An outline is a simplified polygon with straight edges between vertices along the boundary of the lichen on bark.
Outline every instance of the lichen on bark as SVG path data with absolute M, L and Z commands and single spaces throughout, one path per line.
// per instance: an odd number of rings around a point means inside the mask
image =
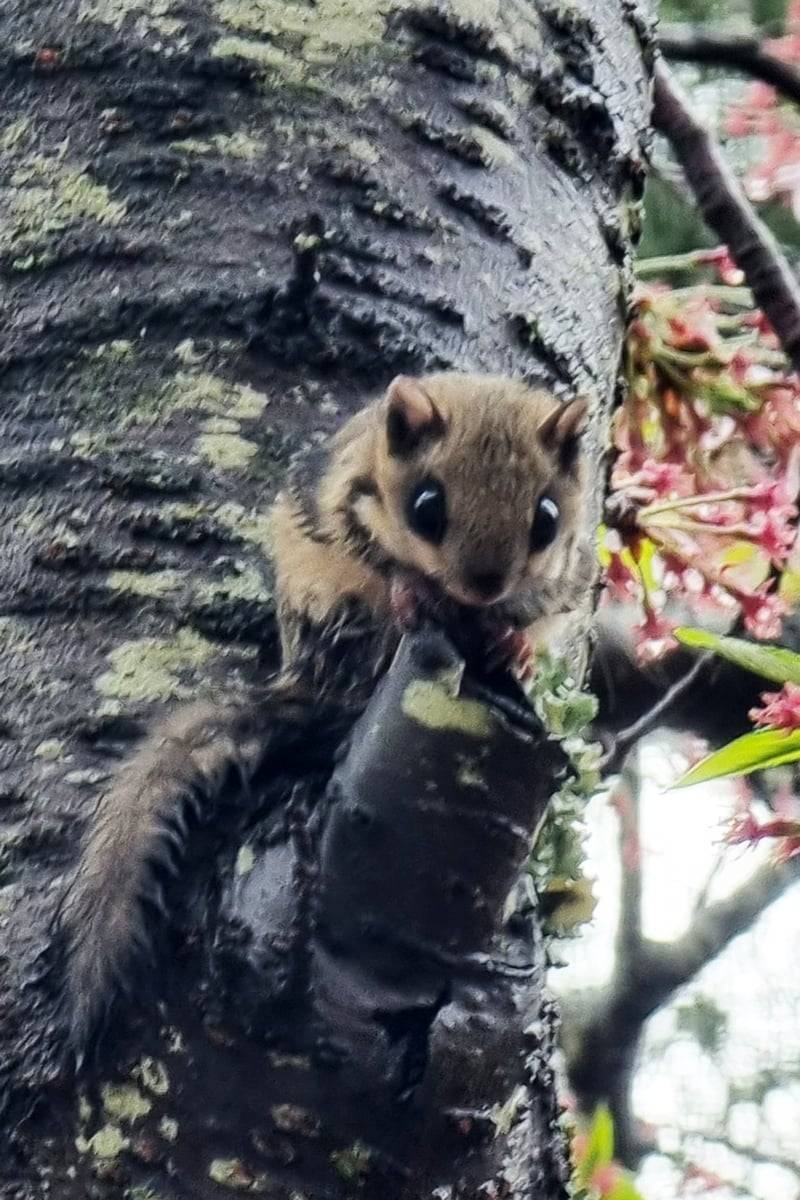
M 444 972 L 460 1003 L 448 1001 L 440 973 L 400 1018 L 390 1002 L 366 1022 L 364 1063 L 353 1053 L 340 1073 L 335 1038 L 317 1039 L 289 1002 L 304 980 L 304 825 L 285 796 L 296 782 L 310 804 L 321 797 L 335 751 L 318 722 L 302 772 L 287 761 L 247 815 L 238 808 L 203 833 L 165 938 L 176 1020 L 126 1024 L 130 1056 L 106 1062 L 106 1085 L 146 1087 L 128 1076 L 143 1054 L 164 1064 L 171 1087 L 130 1130 L 101 1110 L 79 1117 L 74 1092 L 58 1089 L 50 1035 L 54 1015 L 34 964 L 48 937 L 54 903 L 97 795 L 149 720 L 174 698 L 261 683 L 277 657 L 270 586 L 268 509 L 291 455 L 311 450 L 342 417 L 384 387 L 393 373 L 450 367 L 508 372 L 548 383 L 561 397 L 587 387 L 595 400 L 590 452 L 598 456 L 616 378 L 628 260 L 627 217 L 637 201 L 647 124 L 648 84 L 639 23 L 628 4 L 335 3 L 307 4 L 20 0 L 2 12 L 0 202 L 11 230 L 31 187 L 48 206 L 32 242 L 4 253 L 0 392 L 4 723 L 0 738 L 0 898 L 14 911 L 0 928 L 0 1082 L 13 1149 L 0 1166 L 24 1198 L 55 1178 L 63 1195 L 176 1195 L 184 1183 L 200 1197 L 234 1186 L 327 1196 L 471 1195 L 482 1183 L 548 1198 L 564 1195 L 551 1062 L 554 1016 L 540 995 L 542 952 L 534 929 L 530 981 L 497 983 Z M 392 1058 L 424 1065 L 407 1110 L 379 1087 L 358 1107 L 359 1072 Z M 240 919 L 268 893 L 277 900 L 252 942 L 274 958 L 242 964 Z M 451 772 L 463 794 L 478 797 L 487 780 L 472 738 Z M 236 1011 L 258 1026 L 267 979 L 278 1007 L 269 1050 L 262 1025 L 242 1053 Z M 430 736 L 455 737 L 448 705 L 430 706 L 430 689 L 414 710 L 446 725 Z M 243 974 L 212 973 L 201 949 L 205 935 Z M 398 904 L 408 902 L 409 873 L 395 872 Z M 517 1011 L 530 1002 L 536 1013 L 515 1039 Z M 440 1137 L 436 1156 L 424 1137 L 426 1113 Z M 432 880 L 467 870 L 457 854 Z M 248 872 L 234 868 L 243 843 L 254 855 Z M 600 470 L 586 528 L 596 519 L 602 483 Z M 208 1003 L 202 1022 L 181 997 Z M 75 1136 L 110 1152 L 78 1151 Z M 23 1120 L 36 1100 L 38 1127 Z

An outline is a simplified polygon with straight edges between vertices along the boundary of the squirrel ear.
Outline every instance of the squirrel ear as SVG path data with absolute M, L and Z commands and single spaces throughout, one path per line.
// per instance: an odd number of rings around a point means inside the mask
M 387 403 L 386 432 L 390 454 L 402 457 L 412 452 L 422 440 L 441 436 L 445 427 L 444 419 L 430 396 L 424 389 L 420 381 L 410 376 L 396 376 L 389 386 L 386 399 Z
M 539 425 L 538 434 L 540 441 L 545 448 L 556 455 L 562 470 L 567 471 L 573 467 L 579 447 L 580 438 L 586 427 L 588 412 L 588 400 L 584 397 L 578 397 L 564 405 L 556 407 Z

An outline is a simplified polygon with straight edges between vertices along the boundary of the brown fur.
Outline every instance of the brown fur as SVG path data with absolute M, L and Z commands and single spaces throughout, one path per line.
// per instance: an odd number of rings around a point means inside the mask
M 144 904 L 157 901 L 157 866 L 175 866 L 185 842 L 187 808 L 212 808 L 232 767 L 246 782 L 262 761 L 283 691 L 290 695 L 306 661 L 323 657 L 324 632 L 330 645 L 338 640 L 353 601 L 379 630 L 371 651 L 354 625 L 357 654 L 377 653 L 383 628 L 392 633 L 390 592 L 393 575 L 410 572 L 458 602 L 474 602 L 468 577 L 474 572 L 500 572 L 504 590 L 487 610 L 541 638 L 546 616 L 573 606 L 590 585 L 590 560 L 577 538 L 583 487 L 583 463 L 561 463 L 558 455 L 583 418 L 579 406 L 559 407 L 550 394 L 504 378 L 440 373 L 420 381 L 396 379 L 386 396 L 351 418 L 331 441 L 327 464 L 310 495 L 289 487 L 277 500 L 272 517 L 284 669 L 258 722 L 250 706 L 195 705 L 165 721 L 124 769 L 98 809 L 75 876 L 64 897 L 59 918 L 66 953 L 65 1000 L 70 1042 L 79 1057 L 138 953 L 149 946 Z M 449 524 L 441 545 L 432 545 L 409 530 L 404 510 L 410 488 L 430 474 L 445 486 Z M 557 500 L 561 513 L 560 533 L 551 546 L 536 555 L 529 552 L 529 534 L 537 501 L 544 491 Z M 400 420 L 400 452 L 390 436 L 391 420 Z M 319 631 L 315 647 L 302 644 L 310 629 Z
M 180 710 L 161 725 L 120 772 L 114 786 L 98 807 L 76 876 L 64 895 L 59 914 L 60 926 L 65 935 L 66 967 L 65 984 L 71 1042 L 82 1050 L 114 989 L 124 983 L 124 973 L 134 955 L 147 947 L 142 902 L 159 904 L 153 881 L 157 869 L 175 870 L 184 845 L 188 809 L 198 810 L 205 796 L 218 792 L 232 767 L 245 779 L 252 773 L 258 758 L 259 740 L 245 734 L 241 708 L 204 702 Z
M 354 513 L 379 557 L 393 566 L 418 573 L 455 601 L 476 604 L 468 583 L 469 573 L 502 571 L 507 579 L 499 604 L 536 592 L 534 611 L 562 612 L 579 550 L 577 542 L 585 469 L 580 457 L 570 472 L 558 468 L 558 428 L 552 449 L 542 444 L 538 431 L 561 409 L 550 393 L 504 378 L 447 373 L 427 377 L 420 382 L 442 420 L 443 430 L 407 456 L 391 455 L 386 436 L 387 397 L 352 417 L 333 440 L 329 465 L 316 490 L 317 525 L 310 532 L 290 491 L 282 494 L 275 503 L 273 527 L 279 603 L 284 612 L 305 612 L 316 622 L 323 622 L 347 594 L 358 598 L 379 617 L 389 617 L 390 574 L 373 566 L 348 537 L 348 516 Z M 430 473 L 444 483 L 449 509 L 448 532 L 441 546 L 432 545 L 410 531 L 403 510 L 411 485 Z M 553 544 L 538 555 L 529 553 L 528 538 L 536 502 L 545 491 L 559 503 L 562 529 Z M 580 594 L 587 590 L 591 570 L 584 556 L 579 584 Z M 370 484 L 354 501 L 349 496 L 354 479 Z

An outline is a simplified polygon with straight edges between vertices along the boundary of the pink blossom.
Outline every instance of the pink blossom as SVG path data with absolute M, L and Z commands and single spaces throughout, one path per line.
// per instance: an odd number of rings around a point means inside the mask
M 788 518 L 797 515 L 794 506 L 784 506 L 780 508 L 755 513 L 750 523 L 750 535 L 753 541 L 768 553 L 775 566 L 783 566 L 794 542 L 795 534 L 793 527 L 788 524 Z
M 739 515 L 730 503 L 710 503 L 698 506 L 694 515 L 705 524 L 715 527 L 723 527 L 737 525 L 739 521 Z
M 776 857 L 779 862 L 784 862 L 797 856 L 800 855 L 800 826 L 797 826 L 797 831 L 794 836 L 786 834 L 782 835 L 781 841 L 779 843 L 777 849 Z
M 636 633 L 639 658 L 654 660 L 674 645 L 671 626 L 662 615 L 662 596 L 678 594 L 694 607 L 740 608 L 746 629 L 763 639 L 777 636 L 786 606 L 771 581 L 757 584 L 766 561 L 782 569 L 797 543 L 795 498 L 800 490 L 800 380 L 774 360 L 775 337 L 762 313 L 755 311 L 737 316 L 722 312 L 702 290 L 678 297 L 666 286 L 638 289 L 634 330 L 627 347 L 632 389 L 615 419 L 614 441 L 618 454 L 612 473 L 612 488 L 617 494 L 608 519 L 634 556 L 648 562 L 647 581 L 620 558 L 622 544 L 610 545 L 607 595 L 618 598 L 639 595 L 645 609 Z M 800 136 L 787 139 L 784 131 L 770 143 L 773 176 L 780 165 L 797 163 L 800 198 Z M 722 276 L 737 270 L 725 246 L 693 253 L 694 264 L 714 267 Z M 747 543 L 758 554 L 747 556 Z M 771 117 L 768 109 L 752 110 Z
M 645 610 L 645 616 L 642 622 L 633 627 L 633 631 L 636 642 L 636 652 L 638 660 L 642 663 L 653 662 L 662 656 L 666 651 L 675 647 L 677 643 L 672 634 L 677 624 L 657 612 L 649 605 Z
M 750 131 L 752 122 L 748 116 L 742 108 L 738 107 L 731 110 L 725 117 L 724 126 L 726 133 L 731 137 L 745 137 Z
M 745 314 L 742 320 L 743 324 L 749 327 L 757 329 L 761 333 L 773 335 L 774 337 L 774 332 L 768 319 L 760 309 L 758 309 L 751 313 Z
M 765 480 L 755 484 L 748 489 L 747 502 L 752 508 L 763 511 L 780 510 L 783 515 L 789 517 L 796 515 L 796 508 L 789 500 L 789 491 L 785 479 L 781 478 L 776 480 Z
M 723 283 L 736 286 L 742 283 L 744 279 L 744 274 L 735 262 L 730 253 L 727 246 L 720 246 L 711 250 L 699 252 L 695 260 L 701 265 L 715 265 Z
M 742 349 L 738 349 L 731 358 L 729 364 L 732 377 L 738 383 L 745 383 L 753 361 L 751 355 Z
M 660 462 L 650 458 L 644 461 L 639 472 L 639 480 L 644 484 L 653 488 L 656 497 L 675 497 L 691 495 L 694 484 L 694 480 L 682 463 L 664 461 Z
M 616 1162 L 609 1162 L 599 1165 L 592 1174 L 591 1183 L 602 1198 L 612 1192 L 619 1183 L 622 1176 L 622 1169 Z
M 782 619 L 787 610 L 787 605 L 780 597 L 773 593 L 768 594 L 766 590 L 771 585 L 767 582 L 751 594 L 736 592 L 736 598 L 741 607 L 746 629 L 760 640 L 774 640 L 780 635 Z
M 766 692 L 762 694 L 763 706 L 751 708 L 749 716 L 755 725 L 792 729 L 800 727 L 800 685 L 786 682 L 780 692 Z
M 792 386 L 776 386 L 769 389 L 765 396 L 761 410 L 748 416 L 745 423 L 745 431 L 755 444 L 772 449 L 782 461 L 786 459 L 800 437 L 800 399 L 796 385 Z
M 773 107 L 776 101 L 776 95 L 775 90 L 771 85 L 758 81 L 750 85 L 748 89 L 748 100 L 750 105 L 755 108 L 769 108 Z
M 650 332 L 645 322 L 640 319 L 634 319 L 629 326 L 629 336 L 633 337 L 646 344 L 651 340 Z
M 755 816 L 749 810 L 735 813 L 731 819 L 724 836 L 724 840 L 728 845 L 749 844 L 755 844 L 759 839 L 760 826 Z
M 764 840 L 773 840 L 777 841 L 776 854 L 779 861 L 785 861 L 800 854 L 800 822 L 779 817 L 761 822 L 750 812 L 736 814 L 730 823 L 724 840 L 729 844 L 742 844 L 755 845 Z
M 610 562 L 606 568 L 605 575 L 607 586 L 615 598 L 623 601 L 630 600 L 636 589 L 636 580 L 631 570 L 627 567 L 618 553 L 612 553 Z
M 712 344 L 712 338 L 708 332 L 691 323 L 683 317 L 674 316 L 669 319 L 672 344 L 678 349 L 690 352 L 701 352 L 709 350 Z
M 792 32 L 782 37 L 765 40 L 764 45 L 769 52 L 787 62 L 797 62 L 800 58 L 800 36 Z
M 694 1163 L 690 1163 L 685 1166 L 683 1178 L 684 1183 L 694 1186 L 692 1190 L 711 1191 L 729 1187 L 729 1183 L 722 1177 L 706 1168 Z

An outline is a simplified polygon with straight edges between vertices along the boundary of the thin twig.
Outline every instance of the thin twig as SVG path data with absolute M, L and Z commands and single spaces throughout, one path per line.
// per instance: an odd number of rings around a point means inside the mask
M 665 59 L 734 69 L 770 85 L 787 98 L 800 105 L 800 72 L 774 55 L 765 51 L 758 39 L 751 37 L 698 34 L 688 36 L 665 33 L 660 36 L 659 44 Z
M 707 875 L 704 883 L 695 900 L 692 910 L 693 918 L 708 906 L 708 902 L 712 886 L 719 874 L 726 861 L 730 848 L 723 842 L 718 845 L 714 861 Z
M 628 752 L 641 738 L 658 726 L 659 721 L 666 711 L 688 691 L 708 664 L 716 658 L 714 652 L 706 651 L 693 664 L 691 668 L 666 690 L 656 703 L 631 725 L 621 730 L 612 741 L 609 748 L 600 761 L 600 769 L 604 774 L 612 773 L 617 770 Z
M 695 1170 L 698 1165 L 696 1155 L 689 1154 L 685 1149 L 667 1149 L 654 1138 L 645 1152 L 662 1158 L 670 1162 L 685 1174 L 689 1170 Z M 753 1200 L 753 1193 L 751 1189 L 727 1178 L 724 1182 L 727 1194 L 742 1198 L 742 1200 Z M 701 1134 L 694 1134 L 696 1138 L 705 1136 Z M 719 1178 L 718 1172 L 714 1172 L 715 1177 Z
M 733 259 L 744 273 L 759 306 L 770 322 L 795 370 L 800 371 L 800 291 L 788 263 L 774 239 L 755 213 L 715 141 L 693 115 L 686 97 L 663 61 L 657 64 L 655 75 L 653 121 L 656 128 L 668 139 L 690 185 L 706 223 L 727 246 Z
M 679 988 L 691 980 L 737 936 L 752 927 L 760 915 L 791 886 L 800 881 L 800 859 L 794 858 L 781 863 L 768 862 L 755 870 L 745 883 L 722 899 L 701 907 L 695 912 L 685 933 L 670 944 L 648 941 L 643 944 L 652 979 L 658 979 L 652 999 L 658 998 L 651 1011 L 660 1006 Z
M 621 974 L 634 974 L 638 964 L 642 942 L 642 884 L 640 815 L 642 782 L 639 754 L 631 754 L 625 763 L 619 785 L 622 793 L 617 804 L 619 857 L 620 861 L 620 911 L 616 938 L 615 971 Z
M 778 1166 L 783 1170 L 792 1173 L 796 1178 L 800 1177 L 800 1164 L 795 1160 L 783 1155 L 778 1152 L 771 1153 L 758 1146 L 750 1146 L 742 1144 L 732 1139 L 722 1132 L 700 1135 L 707 1144 L 721 1145 L 727 1150 L 746 1159 L 755 1164 Z

